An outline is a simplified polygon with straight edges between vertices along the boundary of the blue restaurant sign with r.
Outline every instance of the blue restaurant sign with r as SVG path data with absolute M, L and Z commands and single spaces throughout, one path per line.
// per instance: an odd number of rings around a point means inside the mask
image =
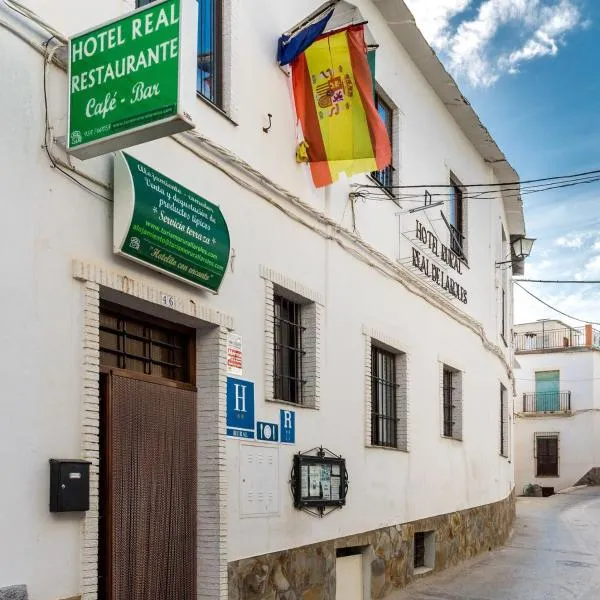
M 280 409 L 280 439 L 281 443 L 295 444 L 295 411 Z
M 255 435 L 254 383 L 249 381 L 228 377 L 227 380 L 227 414 L 226 416 L 227 436 L 250 439 L 254 439 Z

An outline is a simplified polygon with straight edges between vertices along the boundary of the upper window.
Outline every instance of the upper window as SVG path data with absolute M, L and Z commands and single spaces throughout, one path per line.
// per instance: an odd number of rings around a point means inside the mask
M 442 375 L 442 382 L 443 436 L 461 440 L 462 438 L 462 372 L 443 364 Z
M 375 93 L 375 99 L 376 107 L 383 123 L 384 123 L 392 148 L 392 157 L 394 158 L 393 137 L 393 124 L 394 110 L 392 106 L 382 98 L 381 93 Z M 371 172 L 371 176 L 388 192 L 393 195 L 394 175 L 393 158 L 392 163 L 380 171 Z
M 274 341 L 273 346 L 274 354 L 273 386 L 276 399 L 299 404 L 303 403 L 304 384 L 303 371 L 302 324 L 302 305 L 276 294 L 274 298 Z
M 451 248 L 457 255 L 464 258 L 464 209 L 463 192 L 459 184 L 455 181 L 451 179 L 451 193 L 449 207 L 450 238 Z
M 198 0 L 198 31 L 197 54 L 197 93 L 218 107 L 222 107 L 222 0 Z

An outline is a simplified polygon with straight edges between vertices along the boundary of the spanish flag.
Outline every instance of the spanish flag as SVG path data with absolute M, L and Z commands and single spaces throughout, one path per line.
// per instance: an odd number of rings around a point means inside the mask
M 388 166 L 391 160 L 391 147 L 387 132 L 375 106 L 371 73 L 367 58 L 367 47 L 365 43 L 363 25 L 353 25 L 322 35 L 292 62 L 292 76 L 294 99 L 298 118 L 301 124 L 304 140 L 298 156 L 310 164 L 313 180 L 316 187 L 326 186 L 337 180 L 343 171 L 348 176 L 360 173 L 378 171 Z

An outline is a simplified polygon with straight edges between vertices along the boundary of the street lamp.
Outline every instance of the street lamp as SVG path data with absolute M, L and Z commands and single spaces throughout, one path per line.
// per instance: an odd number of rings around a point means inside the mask
M 524 236 L 521 236 L 511 242 L 512 254 L 511 260 L 499 262 L 496 262 L 496 267 L 504 264 L 513 263 L 513 261 L 521 261 L 529 257 L 533 245 L 536 240 L 533 238 L 528 238 Z

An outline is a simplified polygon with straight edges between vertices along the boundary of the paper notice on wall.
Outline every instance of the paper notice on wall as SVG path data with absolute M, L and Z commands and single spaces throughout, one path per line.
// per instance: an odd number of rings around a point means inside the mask
M 242 338 L 240 335 L 233 333 L 228 333 L 227 354 L 227 373 L 240 376 L 243 374 L 242 363 Z
M 340 500 L 340 477 L 332 476 L 330 480 L 330 488 L 331 500 Z
M 305 498 L 309 496 L 309 481 L 308 466 L 304 465 L 301 468 L 301 498 Z
M 320 464 L 315 466 L 309 466 L 309 496 L 315 498 L 320 497 L 321 493 L 321 468 Z
M 331 488 L 330 484 L 331 476 L 331 472 L 330 465 L 322 465 L 321 472 L 321 482 L 322 496 L 323 500 L 331 500 Z

